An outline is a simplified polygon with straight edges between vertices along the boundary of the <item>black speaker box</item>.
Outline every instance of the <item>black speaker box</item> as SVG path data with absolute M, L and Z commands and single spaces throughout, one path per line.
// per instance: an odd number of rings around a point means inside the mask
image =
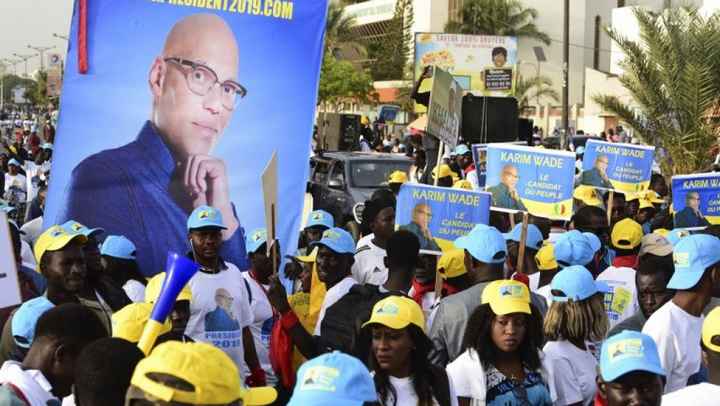
M 479 97 L 470 94 L 463 96 L 461 137 L 469 143 L 488 143 L 518 141 L 518 110 L 517 99 L 510 97 Z

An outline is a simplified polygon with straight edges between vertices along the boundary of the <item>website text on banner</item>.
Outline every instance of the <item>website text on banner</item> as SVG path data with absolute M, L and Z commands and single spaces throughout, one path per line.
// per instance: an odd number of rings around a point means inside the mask
M 580 184 L 587 185 L 603 189 L 612 189 L 622 192 L 640 192 L 648 189 L 652 172 L 652 168 L 655 148 L 651 146 L 611 143 L 594 140 L 588 140 L 585 147 Z
M 448 188 L 409 184 L 405 183 L 401 188 L 398 197 L 396 215 L 396 228 L 413 232 L 420 241 L 421 249 L 425 250 L 436 251 L 451 249 L 454 240 L 469 233 L 476 224 L 489 224 L 490 193 L 479 192 Z
M 488 144 L 487 149 L 487 171 L 486 190 L 492 194 L 492 209 L 519 211 L 526 211 L 535 216 L 568 221 L 572 215 L 575 162 L 575 156 L 572 152 L 548 150 L 505 144 Z
M 433 75 L 433 85 L 430 97 L 427 132 L 441 141 L 445 143 L 447 148 L 453 148 L 457 145 L 461 120 L 463 91 L 458 84 L 449 73 L 441 69 L 435 68 Z
M 143 273 L 149 276 L 163 270 L 168 250 L 183 253 L 189 251 L 186 221 L 191 210 L 205 204 L 219 208 L 225 227 L 221 257 L 243 269 L 247 266 L 243 231 L 265 226 L 261 172 L 276 149 L 279 163 L 277 231 L 284 253 L 295 251 L 308 169 L 307 155 L 296 152 L 309 150 L 313 122 L 327 6 L 326 0 L 287 3 L 290 8 L 249 10 L 245 6 L 214 9 L 176 2 L 131 1 L 118 8 L 113 0 L 93 0 L 87 23 L 92 29 L 88 39 L 89 74 L 78 74 L 77 52 L 69 52 L 64 79 L 55 157 L 45 219 L 46 225 L 73 219 L 92 227 L 104 227 L 106 234 L 124 235 L 136 244 L 138 262 Z M 71 24 L 70 49 L 77 48 L 78 12 Z M 285 1 L 255 3 L 281 6 Z
M 676 228 L 688 228 L 703 227 L 713 224 L 720 224 L 720 173 L 704 173 L 689 175 L 680 175 L 672 178 L 672 190 L 674 214 L 674 224 Z
M 517 78 L 516 72 L 517 56 L 517 37 L 474 35 L 433 33 L 415 33 L 414 77 L 416 82 L 426 66 L 438 67 L 449 72 L 464 90 L 478 96 L 509 97 L 514 95 Z M 427 91 L 431 89 L 430 85 L 423 84 L 420 91 Z M 416 105 L 416 112 L 425 112 L 424 106 Z

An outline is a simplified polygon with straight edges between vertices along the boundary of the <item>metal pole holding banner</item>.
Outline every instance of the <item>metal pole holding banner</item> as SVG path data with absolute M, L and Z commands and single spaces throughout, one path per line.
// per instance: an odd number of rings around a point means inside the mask
M 607 216 L 608 226 L 611 226 L 612 212 L 614 196 L 614 191 L 610 189 L 609 194 L 607 206 Z
M 516 269 L 516 273 L 523 273 L 524 267 L 524 259 L 526 247 L 527 234 L 528 230 L 529 216 L 528 212 L 523 212 L 522 227 L 520 240 L 518 250 L 518 255 Z
M 434 182 L 434 186 L 438 186 L 438 182 L 440 173 L 440 168 L 444 153 L 445 145 L 444 141 L 440 143 L 438 151 L 438 156 L 435 171 Z M 436 265 L 435 288 L 435 297 L 436 299 L 440 298 L 443 282 L 443 280 L 440 274 L 437 270 L 437 266 Z

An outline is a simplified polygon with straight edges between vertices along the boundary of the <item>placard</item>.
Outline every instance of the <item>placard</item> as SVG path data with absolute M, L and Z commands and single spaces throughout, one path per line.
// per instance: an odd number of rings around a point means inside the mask
M 595 140 L 588 140 L 585 146 L 580 184 L 591 186 L 602 189 L 612 189 L 623 192 L 639 192 L 647 190 L 649 187 L 652 170 L 655 148 L 651 146 L 604 142 Z
M 671 181 L 674 213 L 674 224 L 676 228 L 688 228 L 703 227 L 713 224 L 720 224 L 720 173 L 703 173 L 699 174 L 673 176 Z

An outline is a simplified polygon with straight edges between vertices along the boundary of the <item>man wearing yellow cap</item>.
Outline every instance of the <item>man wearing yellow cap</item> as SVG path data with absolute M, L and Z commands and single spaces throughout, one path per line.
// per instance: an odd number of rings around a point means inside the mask
M 388 185 L 395 195 L 397 196 L 399 192 L 400 188 L 404 183 L 408 182 L 408 178 L 406 173 L 402 171 L 398 170 L 391 173 L 388 179 Z
M 194 340 L 185 334 L 185 332 L 190 316 L 190 304 L 192 300 L 192 292 L 186 284 L 180 292 L 169 315 L 169 319 L 172 325 L 171 331 L 158 338 L 156 345 L 166 341 L 173 340 L 185 342 L 193 342 Z M 167 273 L 163 272 L 156 275 L 148 281 L 145 290 L 145 297 L 144 299 L 146 303 L 154 304 L 157 300 L 161 292 L 162 287 Z
M 222 351 L 209 344 L 201 343 L 181 343 L 173 341 L 158 345 L 147 358 L 140 361 L 135 370 L 126 397 L 126 406 L 151 405 L 196 405 L 200 406 L 211 405 L 222 406 L 253 405 L 264 405 L 272 403 L 277 397 L 276 391 L 271 387 L 245 388 L 240 380 L 238 371 L 233 361 Z

